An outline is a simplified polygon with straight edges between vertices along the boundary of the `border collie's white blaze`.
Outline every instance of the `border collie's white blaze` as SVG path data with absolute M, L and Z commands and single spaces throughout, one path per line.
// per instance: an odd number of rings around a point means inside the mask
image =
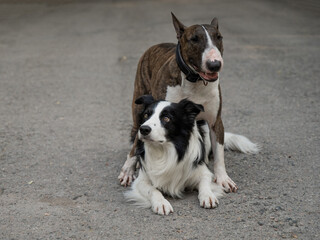
M 171 196 L 181 198 L 186 187 L 193 189 L 197 189 L 199 192 L 198 198 L 201 206 L 205 208 L 215 208 L 218 203 L 218 199 L 222 194 L 222 188 L 213 182 L 213 175 L 207 166 L 209 153 L 211 149 L 210 132 L 207 124 L 203 121 L 196 122 L 196 116 L 203 110 L 202 106 L 187 100 L 183 100 L 178 103 L 172 103 L 164 101 L 154 101 L 151 96 L 144 96 L 136 100 L 136 104 L 144 104 L 144 110 L 141 116 L 140 128 L 138 134 L 139 140 L 137 152 L 140 159 L 141 167 L 138 178 L 134 182 L 131 190 L 125 194 L 127 199 L 142 207 L 151 207 L 154 212 L 163 215 L 167 215 L 174 210 L 170 203 L 163 197 L 162 192 Z
M 165 134 L 165 130 L 162 126 L 161 120 L 162 121 L 164 121 L 163 118 L 168 119 L 163 116 L 159 117 L 162 111 L 165 107 L 170 106 L 170 102 L 159 102 L 155 109 L 151 112 L 151 110 L 148 111 L 144 113 L 143 118 L 144 122 L 142 126 L 141 124 L 140 130 L 138 134 L 139 139 L 148 139 L 149 141 L 153 141 L 157 142 L 162 143 L 166 141 Z M 150 133 L 147 132 L 150 131 Z

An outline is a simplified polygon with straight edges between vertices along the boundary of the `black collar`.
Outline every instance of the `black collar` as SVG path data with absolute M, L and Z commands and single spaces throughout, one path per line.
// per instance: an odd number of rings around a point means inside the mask
M 178 42 L 176 49 L 176 61 L 181 71 L 186 75 L 186 79 L 191 82 L 195 82 L 199 80 L 201 80 L 201 78 L 198 73 L 195 73 L 184 61 L 181 54 L 180 46 L 180 42 Z

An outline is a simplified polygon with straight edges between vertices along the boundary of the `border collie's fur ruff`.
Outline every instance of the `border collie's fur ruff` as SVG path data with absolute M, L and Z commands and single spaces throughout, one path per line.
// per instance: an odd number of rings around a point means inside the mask
M 131 191 L 125 194 L 126 198 L 141 207 L 151 207 L 154 212 L 163 215 L 167 215 L 174 210 L 170 203 L 163 197 L 162 193 L 175 197 L 181 197 L 185 188 L 196 189 L 199 191 L 199 197 L 200 206 L 207 208 L 215 208 L 218 203 L 218 199 L 222 194 L 222 188 L 213 182 L 213 175 L 206 165 L 208 162 L 208 156 L 211 150 L 210 133 L 208 126 L 204 121 L 200 121 L 196 122 L 196 116 L 203 110 L 203 106 L 194 103 L 186 99 L 182 100 L 178 103 L 172 103 L 165 101 L 155 101 L 151 95 L 141 97 L 136 100 L 136 104 L 143 104 L 144 110 L 140 116 L 140 126 L 138 136 L 137 154 L 139 157 L 141 168 L 138 177 L 133 183 Z

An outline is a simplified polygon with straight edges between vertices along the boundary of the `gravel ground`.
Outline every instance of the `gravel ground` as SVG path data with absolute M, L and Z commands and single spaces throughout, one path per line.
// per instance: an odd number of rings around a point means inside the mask
M 320 5 L 314 0 L 300 1 L 172 1 L 67 1 L 10 1 L 0 1 L 0 239 L 319 239 L 320 198 L 319 193 L 320 152 L 319 147 L 320 73 Z M 149 46 L 162 42 L 177 42 L 171 20 L 171 10 L 186 25 L 210 22 L 214 16 L 219 18 L 221 31 L 224 37 L 224 54 L 225 66 L 220 78 L 224 102 L 223 119 L 227 131 L 245 135 L 263 146 L 262 153 L 252 156 L 228 151 L 225 155 L 228 173 L 239 186 L 238 193 L 225 195 L 217 209 L 206 210 L 199 207 L 196 193 L 187 193 L 185 199 L 170 199 L 175 211 L 172 215 L 164 217 L 153 214 L 150 209 L 138 209 L 124 201 L 123 194 L 126 189 L 120 186 L 117 176 L 129 150 L 129 134 L 131 122 L 131 100 L 136 66 L 141 55 Z

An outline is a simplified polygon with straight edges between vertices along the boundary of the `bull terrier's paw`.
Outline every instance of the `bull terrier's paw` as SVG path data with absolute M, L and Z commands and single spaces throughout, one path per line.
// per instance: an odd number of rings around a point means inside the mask
M 136 176 L 134 175 L 134 171 L 128 170 L 130 171 L 123 170 L 122 168 L 121 172 L 118 177 L 119 180 L 121 185 L 125 187 L 130 186 L 132 182 L 136 179 Z
M 136 178 L 134 174 L 135 170 L 136 162 L 136 157 L 129 157 L 129 154 L 125 163 L 126 164 L 124 164 L 118 177 L 119 180 L 121 185 L 127 187 L 125 186 L 130 186 L 131 184 L 134 180 Z
M 234 181 L 228 176 L 226 172 L 224 173 L 215 173 L 215 175 L 214 182 L 215 182 L 219 185 L 223 187 L 224 191 L 228 193 L 231 192 L 235 192 L 239 189 L 238 188 Z
M 216 195 L 213 192 L 209 191 L 204 193 L 199 194 L 198 198 L 199 200 L 200 206 L 204 208 L 216 208 L 218 206 L 219 202 Z
M 168 214 L 173 213 L 173 209 L 171 205 L 167 200 L 163 198 L 163 199 L 160 200 L 160 199 L 153 202 L 152 207 L 153 212 L 154 212 L 160 215 L 170 215 Z

